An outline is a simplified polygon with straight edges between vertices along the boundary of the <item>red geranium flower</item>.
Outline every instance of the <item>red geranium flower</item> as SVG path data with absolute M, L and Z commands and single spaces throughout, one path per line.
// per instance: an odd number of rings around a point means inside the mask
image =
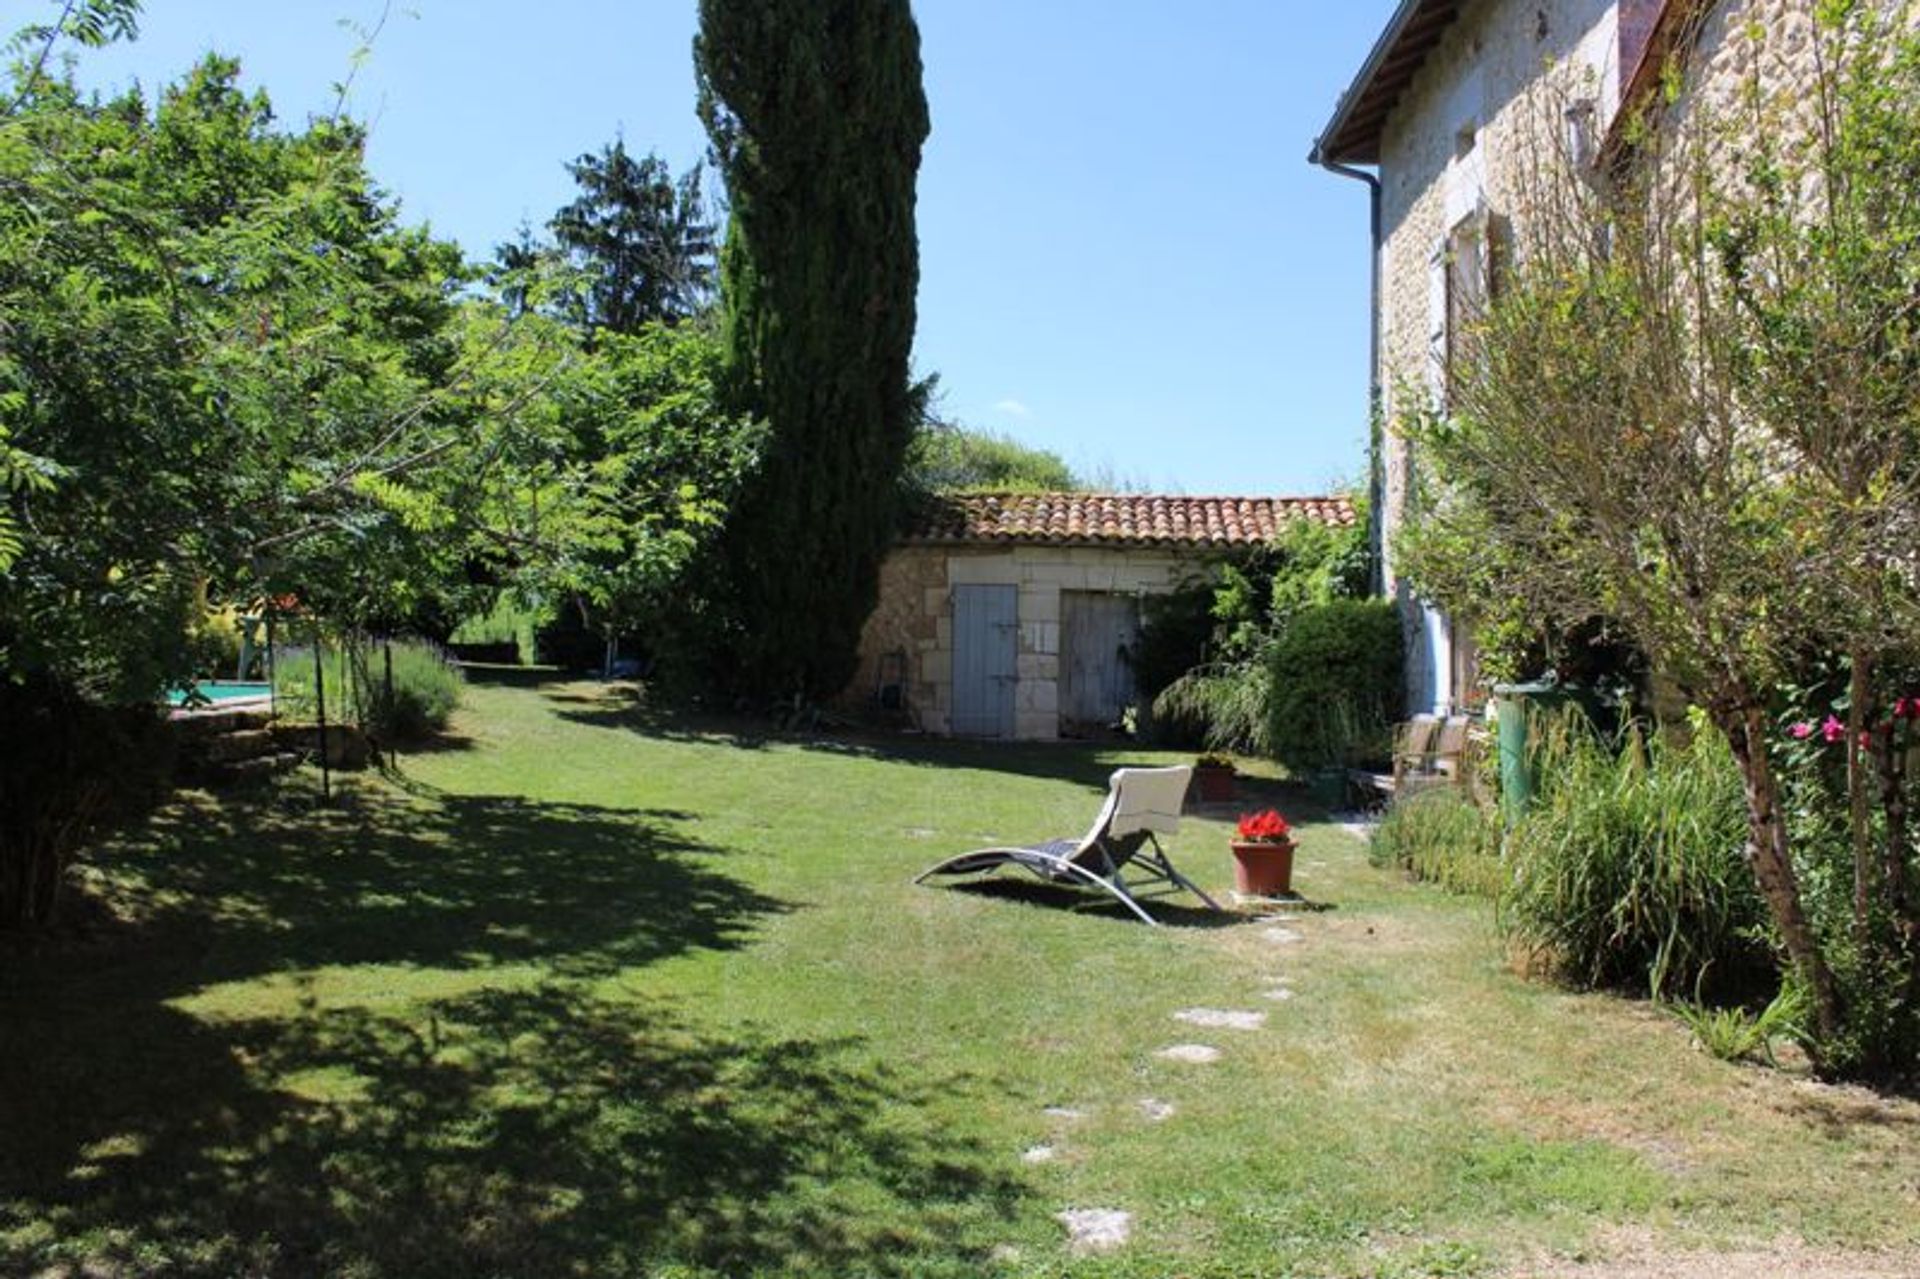
M 1287 821 L 1275 810 L 1269 809 L 1262 812 L 1242 815 L 1239 820 L 1237 829 L 1239 839 L 1244 842 L 1257 842 L 1278 843 L 1287 841 L 1291 829 Z

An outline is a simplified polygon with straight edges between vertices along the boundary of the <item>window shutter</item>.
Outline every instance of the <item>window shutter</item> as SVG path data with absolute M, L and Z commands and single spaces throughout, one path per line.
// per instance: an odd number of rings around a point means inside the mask
M 1513 268 L 1513 237 L 1511 220 L 1503 215 L 1489 213 L 1486 217 L 1486 298 L 1490 301 L 1496 300 L 1503 295 L 1510 281 Z

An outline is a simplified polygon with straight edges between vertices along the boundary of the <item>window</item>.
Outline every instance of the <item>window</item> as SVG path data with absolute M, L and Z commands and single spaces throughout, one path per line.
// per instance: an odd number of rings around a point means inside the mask
M 1504 222 L 1481 207 L 1455 223 L 1451 231 L 1437 244 L 1429 264 L 1429 386 L 1436 409 L 1445 411 L 1466 349 L 1466 337 L 1481 318 L 1497 286 L 1497 260 Z

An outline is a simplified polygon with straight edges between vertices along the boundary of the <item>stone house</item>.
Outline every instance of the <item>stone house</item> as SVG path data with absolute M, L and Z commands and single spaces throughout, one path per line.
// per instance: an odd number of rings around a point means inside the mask
M 1666 111 L 1678 120 L 1700 99 L 1723 100 L 1750 76 L 1803 77 L 1813 58 L 1811 0 L 1402 0 L 1313 146 L 1311 162 L 1366 184 L 1371 200 L 1373 265 L 1372 407 L 1381 428 L 1373 464 L 1374 516 L 1386 591 L 1403 602 L 1408 634 L 1407 699 L 1409 711 L 1450 712 L 1478 700 L 1472 640 L 1443 613 L 1413 597 L 1394 564 L 1393 536 L 1406 517 L 1418 460 L 1397 425 L 1410 414 L 1444 406 L 1453 334 L 1493 286 L 1495 258 L 1525 252 L 1527 226 L 1520 196 L 1530 165 L 1620 163 L 1629 145 L 1623 123 L 1659 88 L 1664 67 L 1684 67 L 1683 93 Z
M 1096 731 L 1120 718 L 1136 697 L 1128 656 L 1139 633 L 1144 598 L 1172 591 L 1214 561 L 1270 541 L 1283 523 L 1298 518 L 1351 527 L 1356 511 L 1346 498 L 1208 498 L 1060 493 L 958 495 L 939 499 L 925 509 L 881 566 L 879 600 L 862 633 L 859 671 L 841 701 L 899 713 L 930 734 L 1046 740 Z

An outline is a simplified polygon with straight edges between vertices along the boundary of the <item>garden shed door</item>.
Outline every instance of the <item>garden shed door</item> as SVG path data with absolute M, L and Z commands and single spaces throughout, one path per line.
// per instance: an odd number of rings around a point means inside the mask
M 1018 625 L 1017 614 L 1018 588 L 1011 585 L 960 585 L 953 589 L 953 708 L 950 726 L 953 735 L 1011 739 L 1014 725 Z
M 1062 595 L 1062 684 L 1060 701 L 1062 720 L 1099 728 L 1117 722 L 1135 698 L 1136 688 L 1131 656 L 1139 637 L 1139 605 L 1131 595 L 1066 590 Z

